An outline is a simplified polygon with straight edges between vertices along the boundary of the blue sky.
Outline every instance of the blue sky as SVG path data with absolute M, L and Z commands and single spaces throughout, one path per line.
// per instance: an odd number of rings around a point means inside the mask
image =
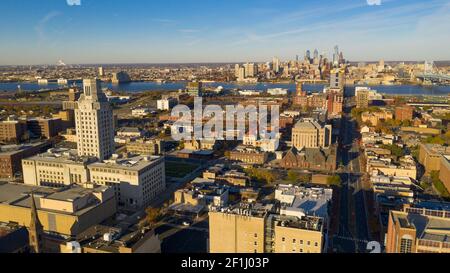
M 2 0 L 0 23 L 0 64 L 55 64 L 60 58 L 66 63 L 136 63 L 268 61 L 275 55 L 282 59 L 293 59 L 298 54 L 302 56 L 305 50 L 317 48 L 322 53 L 331 54 L 334 45 L 339 45 L 348 59 L 355 61 L 377 60 L 383 58 L 387 60 L 450 60 L 450 0 L 246 0 L 81 0 L 81 6 L 69 6 L 66 0 Z M 381 5 L 369 5 L 368 2 L 377 2 Z

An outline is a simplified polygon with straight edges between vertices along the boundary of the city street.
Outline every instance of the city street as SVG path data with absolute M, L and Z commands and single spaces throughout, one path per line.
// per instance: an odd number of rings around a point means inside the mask
M 349 106 L 343 116 L 341 140 L 342 142 L 341 157 L 344 167 L 344 171 L 341 175 L 342 183 L 339 213 L 339 228 L 333 239 L 333 247 L 336 252 L 351 253 L 357 252 L 362 253 L 366 252 L 367 241 L 370 241 L 368 224 L 366 203 L 364 197 L 364 193 L 360 185 L 360 175 L 361 171 L 359 161 L 360 151 L 357 140 L 356 142 L 357 134 L 355 122 L 351 119 Z

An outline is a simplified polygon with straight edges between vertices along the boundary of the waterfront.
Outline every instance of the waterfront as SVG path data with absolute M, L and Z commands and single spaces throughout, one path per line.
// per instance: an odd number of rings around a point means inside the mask
M 391 95 L 424 95 L 445 96 L 450 94 L 450 86 L 431 86 L 409 85 L 376 85 L 369 87 L 381 93 Z M 109 83 L 103 83 L 103 87 L 116 92 L 128 92 L 133 93 L 149 91 L 177 91 L 186 87 L 186 82 L 169 82 L 165 83 L 147 82 L 133 82 L 116 85 Z M 240 84 L 233 82 L 223 83 L 225 82 L 214 82 L 210 83 L 204 83 L 204 86 L 209 89 L 214 89 L 221 86 L 226 90 L 238 89 L 247 90 L 256 90 L 265 91 L 271 88 L 282 88 L 287 89 L 291 92 L 295 92 L 296 87 L 294 83 L 267 83 L 245 84 Z M 18 91 L 20 86 L 20 90 L 29 92 L 43 90 L 54 90 L 67 87 L 56 83 L 50 83 L 46 85 L 40 85 L 34 82 L 13 82 L 9 83 L 0 83 L 0 92 L 9 92 Z M 319 92 L 323 90 L 325 84 L 304 84 L 304 90 L 311 92 Z M 350 95 L 354 94 L 355 86 L 346 86 L 346 92 Z M 69 85 L 75 84 L 81 88 L 81 82 L 70 82 Z

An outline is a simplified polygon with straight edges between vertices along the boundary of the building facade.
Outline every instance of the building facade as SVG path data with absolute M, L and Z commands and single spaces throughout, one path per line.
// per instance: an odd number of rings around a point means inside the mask
M 388 228 L 386 236 L 386 253 L 450 253 L 450 242 L 448 241 L 450 224 L 450 211 L 443 211 L 430 210 L 419 208 L 407 208 L 402 211 L 390 211 Z
M 230 208 L 223 212 L 219 210 L 212 209 L 209 213 L 209 239 L 210 253 L 322 253 L 324 248 L 324 239 L 322 218 L 318 217 L 312 217 L 306 216 L 301 218 L 277 214 L 274 209 L 274 205 L 248 204 L 240 204 L 236 207 Z
M 305 119 L 298 122 L 292 130 L 292 144 L 294 148 L 301 149 L 304 147 L 309 148 L 318 148 L 320 147 L 325 148 L 331 146 L 332 136 L 332 125 L 320 125 L 317 121 L 310 119 Z
M 115 152 L 114 133 L 114 122 L 112 109 L 105 95 L 102 91 L 100 85 L 100 81 L 96 79 L 83 80 L 84 92 L 80 97 L 75 111 L 76 121 L 76 127 L 78 139 L 77 147 L 79 156 L 89 156 L 96 157 L 101 160 L 107 159 Z

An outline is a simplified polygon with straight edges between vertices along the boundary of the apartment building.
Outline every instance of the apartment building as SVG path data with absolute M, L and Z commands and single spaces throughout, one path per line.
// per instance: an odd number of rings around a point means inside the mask
M 27 129 L 26 123 L 24 122 L 13 120 L 8 120 L 0 122 L 0 141 L 8 143 L 16 143 L 20 142 L 23 138 L 24 134 L 26 133 Z
M 30 132 L 32 136 L 36 137 L 45 138 L 49 139 L 56 136 L 63 130 L 62 121 L 60 118 L 35 118 L 27 120 L 27 127 Z

